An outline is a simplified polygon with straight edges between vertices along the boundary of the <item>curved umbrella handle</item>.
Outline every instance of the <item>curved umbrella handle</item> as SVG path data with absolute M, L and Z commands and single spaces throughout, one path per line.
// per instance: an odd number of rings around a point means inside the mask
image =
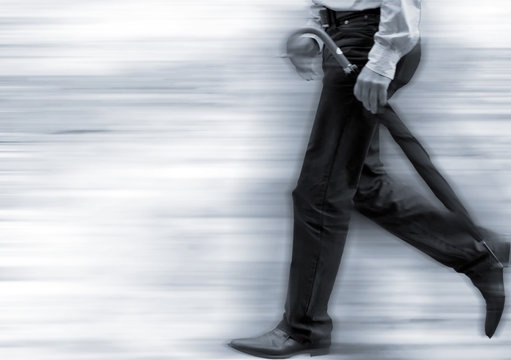
M 449 210 L 458 215 L 460 219 L 468 231 L 477 241 L 481 242 L 502 268 L 504 266 L 486 242 L 484 237 L 457 195 L 439 171 L 434 165 L 424 148 L 405 125 L 394 112 L 391 108 L 387 108 L 383 113 L 379 115 L 381 123 L 387 128 L 394 139 L 422 178 L 430 188 L 435 195 L 444 205 Z M 291 33 L 288 39 L 305 34 L 312 34 L 318 36 L 325 44 L 334 57 L 344 70 L 345 74 L 352 76 L 358 74 L 358 67 L 350 63 L 341 50 L 327 33 L 320 29 L 312 27 L 303 27 Z
M 341 66 L 346 74 L 354 74 L 358 72 L 358 67 L 350 62 L 343 53 L 341 49 L 337 46 L 330 36 L 324 31 L 320 29 L 312 27 L 303 27 L 291 33 L 288 39 L 288 41 L 294 37 L 299 36 L 305 34 L 312 34 L 318 36 L 325 44 L 325 45 L 333 55 L 334 57 Z

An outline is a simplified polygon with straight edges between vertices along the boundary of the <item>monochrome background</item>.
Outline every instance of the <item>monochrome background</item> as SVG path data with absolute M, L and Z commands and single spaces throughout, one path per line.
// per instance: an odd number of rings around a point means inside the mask
M 286 34 L 305 23 L 307 1 L 63 0 L 0 0 L 0 358 L 10 360 L 79 360 L 246 359 L 225 345 L 231 338 L 257 335 L 274 327 L 282 315 L 291 245 L 291 191 L 297 178 L 320 89 L 320 80 L 304 82 L 281 57 Z M 511 233 L 511 59 L 511 6 L 508 1 L 424 0 L 422 20 L 423 62 L 413 82 L 393 99 L 396 108 L 432 154 L 481 224 L 503 233 Z M 462 276 L 439 265 L 363 219 L 355 215 L 335 292 L 329 305 L 335 321 L 333 352 L 324 359 L 421 359 L 506 360 L 511 354 L 511 329 L 508 312 L 497 336 L 490 341 L 482 335 L 483 300 Z M 424 188 L 393 143 L 386 141 L 384 159 L 393 174 L 404 181 Z

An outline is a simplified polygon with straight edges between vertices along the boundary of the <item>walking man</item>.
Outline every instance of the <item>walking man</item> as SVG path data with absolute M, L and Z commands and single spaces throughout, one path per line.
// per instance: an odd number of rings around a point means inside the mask
M 245 353 L 266 358 L 284 358 L 303 353 L 318 355 L 328 353 L 331 341 L 332 321 L 326 310 L 341 259 L 352 210 L 355 209 L 387 230 L 441 263 L 469 277 L 486 301 L 485 331 L 488 337 L 493 336 L 502 315 L 505 299 L 502 264 L 509 263 L 509 243 L 499 239 L 493 233 L 485 231 L 486 240 L 496 257 L 470 234 L 454 213 L 433 206 L 417 192 L 407 188 L 402 188 L 387 175 L 379 158 L 379 134 L 378 115 L 383 108 L 395 115 L 386 100 L 408 81 L 418 64 L 420 56 L 419 32 L 420 0 L 312 0 L 312 20 L 318 27 L 328 22 L 326 30 L 350 61 L 362 69 L 357 79 L 346 76 L 329 51 L 323 51 L 323 87 L 315 119 L 298 182 L 292 193 L 294 215 L 293 246 L 287 296 L 283 318 L 275 329 L 257 337 L 231 340 L 230 346 Z M 321 53 L 322 44 L 318 38 L 302 36 L 291 39 L 287 45 L 290 59 L 299 74 L 307 80 L 313 77 L 313 58 Z

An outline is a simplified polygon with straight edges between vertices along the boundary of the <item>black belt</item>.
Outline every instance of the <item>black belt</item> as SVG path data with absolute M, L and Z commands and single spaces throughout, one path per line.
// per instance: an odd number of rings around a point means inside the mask
M 327 8 L 323 9 L 325 10 L 320 10 L 320 15 L 322 27 L 327 28 L 331 26 L 337 26 L 341 24 L 347 24 L 353 19 L 360 17 L 367 17 L 371 15 L 380 15 L 380 8 L 367 9 L 363 10 L 355 11 L 337 11 Z

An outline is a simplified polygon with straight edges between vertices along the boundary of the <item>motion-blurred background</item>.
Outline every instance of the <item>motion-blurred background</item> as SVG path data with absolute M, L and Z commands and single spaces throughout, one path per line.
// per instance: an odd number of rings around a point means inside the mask
M 314 113 L 320 82 L 302 82 L 279 55 L 287 32 L 305 23 L 307 1 L 47 0 L 0 0 L 0 360 L 95 360 L 226 359 L 246 358 L 223 345 L 231 338 L 256 335 L 270 329 L 281 318 L 291 246 L 290 191 L 294 187 Z M 508 1 L 424 1 L 422 22 L 423 62 L 414 82 L 394 99 L 394 104 L 428 148 L 482 224 L 504 233 L 510 233 L 511 169 L 511 6 Z M 333 359 L 509 359 L 511 355 L 511 325 L 504 323 L 497 337 L 490 341 L 481 335 L 482 302 L 464 278 L 438 265 L 361 218 L 355 216 L 331 309 L 335 324 Z M 422 187 L 394 145 L 385 145 L 385 159 L 397 177 Z

